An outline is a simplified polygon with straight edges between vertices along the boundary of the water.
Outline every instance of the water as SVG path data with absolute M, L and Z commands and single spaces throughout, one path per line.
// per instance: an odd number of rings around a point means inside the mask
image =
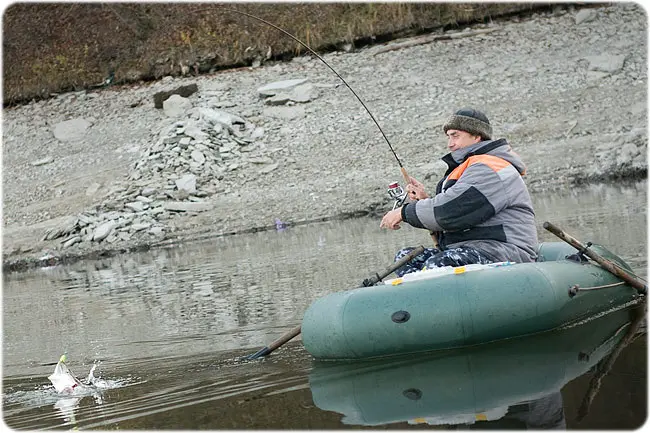
M 450 424 L 467 422 L 460 413 L 443 415 L 424 385 L 448 376 L 456 386 L 466 373 L 451 370 L 431 377 L 417 373 L 417 367 L 375 364 L 369 368 L 387 372 L 400 394 L 417 403 L 423 413 L 405 411 L 387 420 L 360 418 L 364 395 L 358 385 L 355 405 L 333 408 L 322 397 L 322 377 L 330 373 L 303 349 L 298 337 L 263 360 L 244 362 L 241 357 L 254 352 L 298 324 L 310 302 L 327 293 L 350 288 L 390 264 L 393 254 L 404 245 L 430 244 L 428 233 L 406 227 L 396 232 L 378 230 L 379 218 L 360 218 L 224 238 L 143 253 L 4 275 L 3 296 L 3 417 L 7 426 L 17 429 L 117 429 L 258 429 L 351 429 L 372 425 L 379 428 L 416 428 L 432 423 Z M 604 379 L 586 415 L 579 423 L 576 418 L 594 372 L 588 365 L 545 362 L 549 372 L 561 372 L 553 383 L 529 381 L 530 389 L 504 395 L 500 405 L 481 415 L 486 420 L 471 424 L 472 428 L 500 426 L 541 403 L 564 407 L 566 428 L 638 428 L 646 419 L 646 341 L 644 335 L 625 347 Z M 602 244 L 623 257 L 641 277 L 647 276 L 647 182 L 623 186 L 599 186 L 534 196 L 541 242 L 558 240 L 540 227 L 543 221 L 551 221 L 579 239 Z M 62 353 L 68 353 L 68 367 L 83 378 L 95 361 L 99 364 L 94 374 L 110 382 L 110 388 L 82 396 L 63 398 L 56 396 L 47 378 Z M 359 371 L 357 366 L 337 379 L 324 383 L 340 383 L 338 402 L 350 395 L 351 380 L 369 380 L 377 386 L 369 397 L 390 389 L 391 380 Z M 436 355 L 429 369 L 460 365 L 459 356 L 485 366 L 490 353 L 472 352 Z M 486 375 L 493 378 L 492 389 L 508 390 L 528 373 L 498 375 L 488 367 Z M 560 337 L 553 335 L 531 347 L 547 347 L 538 359 L 556 359 L 560 352 L 573 361 L 579 348 L 568 345 L 563 353 L 544 343 Z M 508 344 L 499 351 L 504 359 L 522 359 L 529 351 Z M 592 351 L 618 341 L 610 329 L 595 340 Z M 397 404 L 386 398 L 375 405 L 396 408 Z M 630 327 L 621 320 L 622 332 Z M 399 388 L 415 380 L 412 387 Z M 606 326 L 615 324 L 610 316 Z

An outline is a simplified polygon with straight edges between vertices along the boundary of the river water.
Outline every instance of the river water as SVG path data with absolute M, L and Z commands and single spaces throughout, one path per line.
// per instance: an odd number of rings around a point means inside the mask
M 507 428 L 511 426 L 586 428 L 627 429 L 643 425 L 646 417 L 646 343 L 644 323 L 636 332 L 637 338 L 623 348 L 620 339 L 636 328 L 628 325 L 639 309 L 619 311 L 580 327 L 509 342 L 394 361 L 365 364 L 323 363 L 314 361 L 296 338 L 264 360 L 241 361 L 299 323 L 309 303 L 326 293 L 351 288 L 391 263 L 394 252 L 405 245 L 430 244 L 427 232 L 405 227 L 397 232 L 380 231 L 378 217 L 297 226 L 285 230 L 226 237 L 142 253 L 3 275 L 3 420 L 13 429 L 296 429 L 415 428 L 440 424 L 468 428 Z M 647 277 L 647 182 L 613 186 L 602 185 L 534 196 L 541 242 L 558 240 L 541 228 L 542 221 L 551 221 L 580 240 L 603 244 L 626 260 L 637 274 Z M 109 382 L 107 388 L 63 397 L 57 396 L 47 378 L 62 353 L 67 353 L 69 367 L 81 378 L 97 363 L 95 374 Z M 600 387 L 590 387 L 590 381 L 601 370 Z M 602 372 L 606 359 L 616 360 L 609 371 Z M 584 404 L 589 393 L 595 395 L 590 404 Z

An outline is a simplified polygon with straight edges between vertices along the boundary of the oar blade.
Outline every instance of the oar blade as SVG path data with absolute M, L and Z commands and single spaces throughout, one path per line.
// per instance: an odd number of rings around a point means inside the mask
M 243 358 L 246 360 L 253 360 L 268 355 L 271 351 L 268 346 L 267 346 L 254 353 Z

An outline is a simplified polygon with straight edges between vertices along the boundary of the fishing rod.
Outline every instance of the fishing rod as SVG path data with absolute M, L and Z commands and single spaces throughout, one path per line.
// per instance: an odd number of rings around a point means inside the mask
M 254 19 L 267 25 L 281 32 L 302 46 L 317 58 L 331 70 L 343 83 L 352 93 L 360 103 L 366 111 L 379 130 L 381 134 L 395 158 L 399 166 L 406 185 L 410 183 L 410 178 L 391 144 L 379 123 L 363 101 L 341 75 L 331 66 L 314 50 L 295 36 L 278 26 L 264 19 L 243 11 L 227 8 L 223 8 L 223 10 L 239 14 Z M 393 210 L 398 206 L 402 205 L 406 198 L 406 194 L 398 183 L 393 183 L 389 186 L 388 193 L 395 201 Z M 431 233 L 430 234 L 435 248 L 440 249 L 436 234 Z
M 339 73 L 331 66 L 314 50 L 305 43 L 290 33 L 278 26 L 268 21 L 249 13 L 237 10 L 236 9 L 224 8 L 223 10 L 240 14 L 259 21 L 281 32 L 302 46 L 327 66 L 343 83 L 352 93 L 360 103 L 366 111 L 379 130 L 381 134 L 395 158 L 399 166 L 405 181 L 409 184 L 410 180 L 406 171 L 386 135 L 378 122 L 374 116 L 363 101 L 353 89 Z

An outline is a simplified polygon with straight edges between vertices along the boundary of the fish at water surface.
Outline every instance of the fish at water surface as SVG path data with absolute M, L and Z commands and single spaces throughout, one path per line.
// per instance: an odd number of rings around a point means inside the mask
M 64 353 L 60 358 L 52 374 L 48 378 L 54 387 L 57 393 L 62 394 L 71 394 L 77 391 L 95 389 L 101 387 L 103 380 L 94 377 L 94 371 L 96 367 L 96 364 L 93 365 L 87 377 L 83 382 L 76 377 L 70 370 L 65 363 L 66 359 L 66 355 Z

